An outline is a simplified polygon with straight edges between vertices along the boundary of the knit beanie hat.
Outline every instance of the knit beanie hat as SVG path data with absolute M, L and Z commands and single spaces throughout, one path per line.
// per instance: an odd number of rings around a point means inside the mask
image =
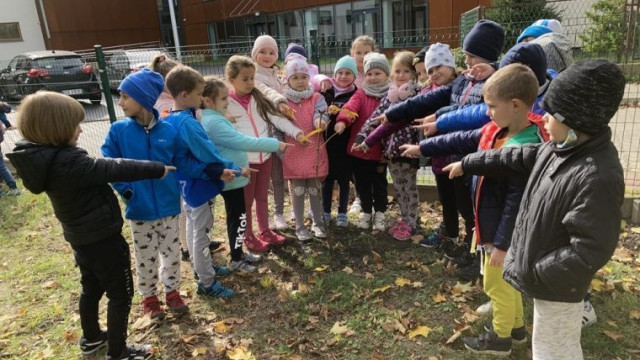
M 255 61 L 260 50 L 264 48 L 274 50 L 276 54 L 276 61 L 278 58 L 278 46 L 274 38 L 268 35 L 262 35 L 258 37 L 255 40 L 251 55 Z
M 520 63 L 529 67 L 535 74 L 540 86 L 546 82 L 547 72 L 547 62 L 546 55 L 543 49 L 540 45 L 528 42 L 524 42 L 515 45 L 504 55 L 500 62 L 500 69 L 512 63 Z
M 491 20 L 482 19 L 477 22 L 464 39 L 463 44 L 463 50 L 468 53 L 479 57 L 491 62 L 496 62 L 504 45 L 505 37 L 505 32 L 501 25 Z
M 285 66 L 285 72 L 287 80 L 295 74 L 304 74 L 309 75 L 309 66 L 305 58 L 301 56 L 296 54 L 296 56 L 291 56 Z
M 595 135 L 607 128 L 609 122 L 616 112 L 622 99 L 625 86 L 625 77 L 617 65 L 607 60 L 601 59 L 596 59 L 575 63 L 557 76 L 551 83 L 541 103 L 541 107 L 556 119 L 572 129 L 590 135 Z
M 425 67 L 427 71 L 432 68 L 442 65 L 454 68 L 456 67 L 455 60 L 449 48 L 449 45 L 440 43 L 433 43 L 429 48 L 425 56 Z
M 300 45 L 296 43 L 289 43 L 286 50 L 284 55 L 285 59 L 287 58 L 289 54 L 295 53 L 300 55 L 306 58 L 308 58 L 306 51 L 303 46 Z
M 357 77 L 358 72 L 357 70 L 357 66 L 354 58 L 348 55 L 346 55 L 339 59 L 336 63 L 334 69 L 334 77 L 336 76 L 337 72 L 341 69 L 345 69 L 349 70 Z
M 145 109 L 153 113 L 156 119 L 160 119 L 158 111 L 153 107 L 162 91 L 163 92 L 165 84 L 162 75 L 147 68 L 144 68 L 139 71 L 130 74 L 124 78 L 118 88 L 118 91 L 122 91 L 132 98 Z
M 426 46 L 416 53 L 414 58 L 413 60 L 413 64 L 414 66 L 419 63 L 424 62 L 425 62 L 426 54 L 429 48 L 429 47 Z
M 385 55 L 380 53 L 372 52 L 364 55 L 364 70 L 365 74 L 372 69 L 379 69 L 386 73 L 388 77 L 390 74 L 390 66 L 388 61 Z
M 516 43 L 520 43 L 524 38 L 531 37 L 536 38 L 547 33 L 553 32 L 563 34 L 563 29 L 561 23 L 555 19 L 541 19 L 536 21 L 530 26 L 524 29 L 517 39 Z

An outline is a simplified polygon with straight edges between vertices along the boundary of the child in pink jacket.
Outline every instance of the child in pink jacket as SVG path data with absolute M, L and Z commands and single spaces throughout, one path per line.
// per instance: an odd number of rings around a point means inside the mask
M 321 131 L 326 128 L 328 121 L 327 104 L 323 96 L 314 92 L 314 86 L 310 84 L 309 67 L 304 57 L 298 56 L 288 59 L 286 66 L 287 83 L 284 93 L 289 102 L 289 106 L 294 110 L 296 119 L 294 124 L 309 135 L 315 132 L 316 133 L 308 138 L 309 142 L 303 145 L 298 143 L 283 155 L 283 166 L 284 178 L 289 180 L 289 188 L 296 225 L 296 235 L 300 241 L 310 240 L 312 236 L 304 225 L 304 205 L 305 193 L 308 193 L 313 219 L 312 231 L 315 237 L 326 238 L 326 228 L 324 222 L 321 201 L 321 186 L 322 180 L 328 173 L 328 159 Z M 287 136 L 286 141 L 293 144 L 294 139 Z
M 358 224 L 358 228 L 369 229 L 372 216 L 372 210 L 376 210 L 373 217 L 374 230 L 382 231 L 386 228 L 384 223 L 387 204 L 387 193 L 386 164 L 382 162 L 382 146 L 378 143 L 365 153 L 353 149 L 356 136 L 365 122 L 378 107 L 382 98 L 386 96 L 390 86 L 389 76 L 390 68 L 387 58 L 382 54 L 376 53 L 368 53 L 364 58 L 364 69 L 366 79 L 362 87 L 358 89 L 348 102 L 343 106 L 337 118 L 334 129 L 338 133 L 342 133 L 347 126 L 352 127 L 346 151 L 352 160 L 356 190 L 361 199 L 362 211 Z

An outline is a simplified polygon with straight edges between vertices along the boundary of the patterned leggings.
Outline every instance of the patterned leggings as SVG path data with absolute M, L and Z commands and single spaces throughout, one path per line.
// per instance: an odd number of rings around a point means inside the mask
M 573 303 L 554 302 L 537 299 L 534 298 L 534 319 L 532 341 L 533 360 L 582 360 L 583 356 L 580 342 L 581 332 L 581 324 L 584 306 L 583 302 Z
M 156 295 L 158 278 L 159 274 L 165 293 L 178 289 L 180 278 L 180 246 L 178 230 L 179 220 L 177 215 L 150 221 L 130 221 L 134 245 L 138 290 L 142 297 L 146 298 Z M 159 271 L 157 264 L 158 256 L 160 260 L 160 266 Z
M 392 178 L 395 195 L 394 196 L 398 203 L 402 218 L 410 227 L 415 228 L 417 223 L 417 217 L 419 205 L 419 200 L 416 180 L 417 182 L 417 169 L 413 167 L 409 163 L 398 161 L 392 161 L 388 166 Z

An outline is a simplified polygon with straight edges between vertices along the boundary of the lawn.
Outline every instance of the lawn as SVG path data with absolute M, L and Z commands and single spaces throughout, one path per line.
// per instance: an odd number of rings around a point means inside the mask
M 197 295 L 190 265 L 183 261 L 181 291 L 192 311 L 180 317 L 169 316 L 157 324 L 142 316 L 139 294 L 135 296 L 130 319 L 130 341 L 153 344 L 157 359 L 256 359 L 279 360 L 310 359 L 438 359 L 457 360 L 478 358 L 465 351 L 458 335 L 467 336 L 482 331 L 482 320 L 473 310 L 488 299 L 477 285 L 458 283 L 451 269 L 443 266 L 440 253 L 416 245 L 419 236 L 408 242 L 393 241 L 388 234 L 357 230 L 353 225 L 345 230 L 331 226 L 328 241 L 314 241 L 302 248 L 294 239 L 292 230 L 285 233 L 289 238 L 284 245 L 271 251 L 255 276 L 243 277 L 232 275 L 220 280 L 238 293 L 230 300 L 204 298 Z M 74 265 L 70 248 L 64 240 L 46 196 L 35 196 L 25 191 L 21 197 L 1 197 L 0 203 L 0 359 L 82 359 L 77 343 L 81 335 L 77 305 L 79 293 L 79 274 Z M 598 322 L 582 331 L 585 359 L 639 359 L 640 355 L 637 332 L 640 327 L 640 229 L 624 224 L 620 246 L 613 260 L 594 279 L 593 303 L 598 315 Z M 427 229 L 439 223 L 437 204 L 423 204 L 421 210 L 423 227 Z M 219 200 L 216 209 L 214 238 L 222 239 L 224 212 Z M 530 343 L 516 348 L 509 359 L 531 358 Z M 228 260 L 228 252 L 223 248 L 213 256 L 219 264 Z M 531 299 L 525 299 L 526 322 L 531 323 Z M 395 216 L 398 207 L 391 206 L 389 218 Z M 103 359 L 103 353 L 86 359 Z M 106 301 L 102 301 L 102 312 L 106 312 Z

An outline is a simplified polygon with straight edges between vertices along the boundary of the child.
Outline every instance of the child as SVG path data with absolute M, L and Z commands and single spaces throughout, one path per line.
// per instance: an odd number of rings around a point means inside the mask
M 524 29 L 522 33 L 518 36 L 516 43 L 527 42 L 531 42 L 542 46 L 546 55 L 549 69 L 553 69 L 557 73 L 561 72 L 569 66 L 573 62 L 572 49 L 572 45 L 570 39 L 563 34 L 562 25 L 557 19 L 541 19 L 536 21 L 530 26 Z
M 393 238 L 399 241 L 407 241 L 414 233 L 417 223 L 417 218 L 419 203 L 416 181 L 417 171 L 419 167 L 418 159 L 409 159 L 401 156 L 399 145 L 418 142 L 418 131 L 407 125 L 393 126 L 385 125 L 381 126 L 374 121 L 377 115 L 384 113 L 390 106 L 405 100 L 415 95 L 419 89 L 416 83 L 417 75 L 413 66 L 414 53 L 402 50 L 394 55 L 391 71 L 392 84 L 387 95 L 381 101 L 380 105 L 362 127 L 356 138 L 357 149 L 366 152 L 373 146 L 381 141 L 385 159 L 389 160 L 389 171 L 393 180 L 394 196 L 400 209 L 401 216 L 389 231 Z
M 355 85 L 360 89 L 365 81 L 364 59 L 365 55 L 372 52 L 377 51 L 374 39 L 367 35 L 362 35 L 353 40 L 350 51 L 350 54 L 355 60 L 358 72 L 356 76 Z
M 205 80 L 205 85 L 203 93 L 203 100 L 202 125 L 210 138 L 223 156 L 239 166 L 245 167 L 249 166 L 247 151 L 254 152 L 268 152 L 283 151 L 290 145 L 270 137 L 258 138 L 245 135 L 234 128 L 232 123 L 225 117 L 229 102 L 229 91 L 223 81 L 213 76 L 207 76 Z M 261 257 L 249 253 L 243 254 L 242 247 L 245 235 L 246 213 L 245 207 L 244 188 L 250 180 L 246 177 L 238 177 L 226 184 L 221 194 L 225 202 L 227 232 L 229 240 L 229 247 L 231 256 L 230 269 L 240 275 L 246 275 L 257 271 L 256 267 L 251 265 L 261 260 Z
M 543 119 L 551 141 L 537 146 L 510 147 L 467 155 L 462 161 L 450 166 L 450 176 L 459 176 L 465 173 L 527 181 L 515 226 L 511 245 L 504 261 L 503 278 L 524 294 L 534 298 L 534 318 L 532 343 L 533 359 L 583 359 L 580 339 L 584 297 L 597 270 L 607 263 L 616 247 L 619 236 L 624 185 L 623 172 L 608 124 L 617 111 L 624 92 L 625 78 L 618 66 L 606 60 L 600 59 L 575 63 L 553 80 L 541 106 L 548 112 Z
M 229 115 L 236 118 L 235 128 L 246 135 L 259 138 L 268 137 L 273 126 L 299 141 L 303 141 L 303 132 L 290 121 L 284 117 L 278 109 L 274 107 L 254 84 L 256 65 L 251 59 L 243 56 L 231 56 L 225 67 L 225 76 L 227 81 L 231 86 L 229 93 Z M 268 199 L 267 199 L 272 157 L 270 153 L 256 152 L 248 153 L 250 167 L 257 171 L 251 173 L 249 184 L 244 188 L 245 204 L 247 215 L 247 222 L 245 236 L 245 244 L 249 250 L 256 252 L 262 252 L 268 249 L 270 244 L 281 244 L 286 240 L 269 229 L 268 218 Z M 256 204 L 256 214 L 259 230 L 258 237 L 253 234 L 252 209 L 254 200 Z
M 462 338 L 466 348 L 475 353 L 501 355 L 507 355 L 511 353 L 512 342 L 526 343 L 526 332 L 524 325 L 521 294 L 502 279 L 502 265 L 506 252 L 509 248 L 522 193 L 525 183 L 516 179 L 510 179 L 475 177 L 473 182 L 476 220 L 475 235 L 483 259 L 483 283 L 485 292 L 490 298 L 493 305 L 493 320 L 486 333 L 479 336 Z M 511 64 L 500 69 L 483 85 L 483 95 L 488 108 L 487 113 L 492 121 L 480 129 L 455 132 L 424 140 L 419 147 L 411 146 L 402 146 L 409 153 L 422 153 L 425 157 L 437 154 L 465 154 L 484 150 L 523 145 L 529 143 L 541 143 L 549 139 L 543 128 L 542 119 L 529 111 L 538 94 L 538 81 L 533 73 L 527 66 L 520 64 Z
M 118 182 L 111 184 L 121 196 L 126 205 L 125 217 L 130 220 L 135 251 L 138 289 L 143 298 L 142 303 L 144 314 L 156 319 L 163 319 L 165 315 L 156 295 L 156 286 L 159 273 L 166 297 L 166 303 L 170 310 L 179 313 L 187 312 L 188 308 L 179 294 L 180 268 L 178 230 L 178 215 L 180 211 L 180 198 L 177 175 L 169 174 L 166 178 L 159 180 L 150 180 L 135 182 Z M 187 149 L 180 140 L 179 135 L 172 125 L 164 121 L 158 121 L 158 112 L 152 107 L 165 86 L 162 76 L 148 69 L 143 69 L 126 77 L 119 86 L 121 97 L 119 103 L 127 118 L 114 122 L 111 126 L 101 149 L 103 156 L 113 158 L 134 158 L 159 161 L 169 164 L 176 164 L 182 171 L 189 172 L 196 176 L 201 175 L 204 170 L 204 164 L 194 161 L 187 156 Z M 156 264 L 160 257 L 160 271 Z
M 318 133 L 309 139 L 311 145 L 297 145 L 292 149 L 286 152 L 283 157 L 284 175 L 285 179 L 289 180 L 289 185 L 296 225 L 296 235 L 300 241 L 311 240 L 311 235 L 307 230 L 304 223 L 304 201 L 305 193 L 308 193 L 313 219 L 312 231 L 315 237 L 326 238 L 326 230 L 324 222 L 320 197 L 320 186 L 322 179 L 328 174 L 328 160 L 323 137 Z M 285 88 L 285 95 L 289 101 L 289 105 L 296 112 L 296 124 L 304 131 L 309 133 L 318 128 L 324 130 L 328 124 L 327 104 L 323 96 L 315 92 L 309 81 L 310 77 L 308 64 L 304 58 L 298 57 L 289 60 L 286 65 L 287 84 Z
M 133 291 L 129 246 L 121 233 L 123 224 L 120 207 L 108 182 L 129 181 L 164 177 L 174 168 L 159 162 L 98 158 L 89 157 L 85 150 L 76 146 L 81 130 L 80 124 L 86 115 L 81 105 L 70 97 L 56 92 L 40 91 L 25 98 L 21 104 L 17 126 L 25 140 L 18 142 L 13 152 L 7 155 L 23 180 L 24 186 L 36 195 L 44 191 L 49 197 L 55 213 L 62 226 L 65 240 L 70 243 L 81 274 L 82 291 L 80 295 L 79 308 L 80 319 L 83 335 L 79 343 L 83 355 L 91 354 L 108 345 L 106 359 L 148 359 L 153 356 L 150 345 L 126 345 L 128 319 Z M 98 320 L 99 314 L 99 302 L 105 292 L 108 298 L 107 319 L 107 331 L 101 330 Z
M 0 148 L 0 174 L 5 182 L 9 188 L 8 195 L 18 196 L 21 195 L 21 192 L 17 185 L 15 180 L 6 166 L 4 162 L 2 153 Z M 4 139 L 4 135 L 5 131 L 14 129 L 11 123 L 7 120 L 6 113 L 11 113 L 11 107 L 8 103 L 0 102 L 0 145 Z M 0 197 L 2 196 L 2 192 L 0 192 Z
M 307 60 L 309 59 L 306 51 L 303 46 L 296 43 L 289 43 L 285 51 L 284 57 L 285 59 L 285 65 L 286 65 L 287 60 L 291 54 L 297 54 L 303 57 Z M 317 65 L 308 63 L 309 70 L 310 79 L 319 74 L 319 70 Z
M 342 134 L 337 134 L 334 129 L 337 116 L 341 108 L 352 97 L 356 90 L 354 82 L 357 74 L 357 67 L 354 58 L 348 55 L 339 59 L 334 68 L 334 76 L 328 89 L 321 91 L 326 103 L 330 105 L 328 111 L 330 121 L 325 131 L 326 148 L 329 164 L 328 174 L 323 183 L 322 194 L 325 225 L 330 224 L 334 182 L 338 183 L 339 188 L 338 205 L 338 213 L 336 219 L 336 225 L 340 227 L 348 227 L 348 218 L 346 213 L 349 199 L 350 181 L 353 176 L 351 164 L 347 154 L 347 146 L 350 134 L 350 129 L 345 129 Z M 317 75 L 314 79 L 324 80 L 324 75 Z
M 335 132 L 342 133 L 348 125 L 352 128 L 347 148 L 347 152 L 352 162 L 355 180 L 356 189 L 362 203 L 362 212 L 359 219 L 358 228 L 369 229 L 372 217 L 372 207 L 375 212 L 373 219 L 375 230 L 382 231 L 386 228 L 384 223 L 387 204 L 387 192 L 386 165 L 382 161 L 382 149 L 379 144 L 374 146 L 366 153 L 354 150 L 356 136 L 365 122 L 378 107 L 382 98 L 386 96 L 390 86 L 389 76 L 390 72 L 389 63 L 384 55 L 377 53 L 370 53 L 365 56 L 364 65 L 366 80 L 363 85 L 342 108 L 337 118 L 334 128 Z
M 164 53 L 158 55 L 154 56 L 149 67 L 153 71 L 159 73 L 164 79 L 172 69 L 180 64 Z M 174 102 L 173 98 L 166 87 L 160 95 L 153 107 L 160 113 L 160 117 L 164 118 L 169 115 L 172 108 L 173 108 Z
M 178 176 L 180 181 L 186 216 L 186 238 L 193 267 L 198 278 L 197 289 L 198 294 L 216 297 L 232 297 L 235 293 L 230 289 L 226 288 L 214 277 L 227 275 L 231 272 L 224 266 L 212 265 L 209 233 L 213 225 L 213 216 L 211 208 L 215 197 L 224 187 L 224 183 L 219 181 L 213 182 L 197 178 L 183 172 L 178 167 Z M 236 175 L 248 176 L 248 168 L 241 169 L 220 155 L 218 151 L 208 137 L 202 126 L 195 118 L 195 108 L 201 106 L 204 86 L 204 79 L 200 73 L 187 66 L 177 66 L 168 73 L 166 79 L 166 86 L 174 100 L 174 105 L 170 115 L 163 120 L 172 125 L 178 131 L 179 137 L 188 149 L 188 153 L 194 158 L 206 164 L 220 164 L 224 167 L 222 179 L 229 181 L 233 180 Z
M 425 60 L 427 52 L 429 49 L 428 47 L 424 47 L 419 51 L 416 54 L 413 60 L 413 65 L 416 71 L 417 75 L 417 79 L 418 83 L 423 90 L 429 86 L 429 75 L 426 68 Z
M 255 40 L 251 55 L 256 64 L 257 68 L 255 78 L 256 86 L 266 97 L 269 101 L 279 109 L 281 113 L 290 117 L 292 113 L 284 94 L 284 88 L 280 76 L 280 69 L 276 64 L 278 57 L 278 48 L 277 43 L 274 38 L 268 35 L 261 35 Z M 284 210 L 285 184 L 283 176 L 282 161 L 279 156 L 272 156 L 271 182 L 273 190 L 275 212 L 274 213 L 272 227 L 277 230 L 283 230 L 289 228 L 283 214 Z M 284 133 L 280 131 L 276 128 L 271 130 L 276 138 L 280 140 L 284 140 Z

